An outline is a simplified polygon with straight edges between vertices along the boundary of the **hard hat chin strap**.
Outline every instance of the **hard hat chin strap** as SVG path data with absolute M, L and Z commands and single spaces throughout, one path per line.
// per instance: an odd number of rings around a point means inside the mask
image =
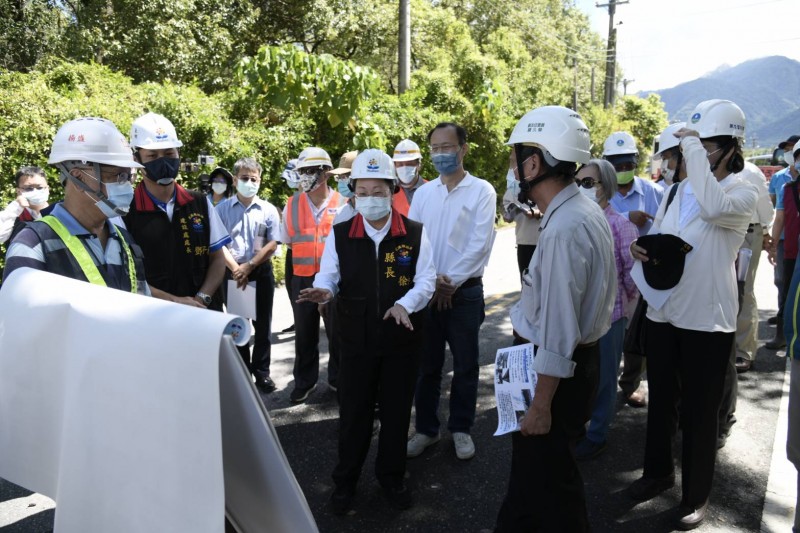
M 94 174 L 93 178 L 97 180 L 98 186 L 97 190 L 93 189 L 83 181 L 71 174 L 72 168 L 84 172 L 77 164 L 70 162 L 64 162 L 57 165 L 62 177 L 65 177 L 71 181 L 87 195 L 93 195 L 98 199 L 113 208 L 117 207 L 110 202 L 108 197 L 103 193 L 102 181 L 96 177 L 101 175 L 99 163 L 92 163 Z
M 552 176 L 556 175 L 552 167 L 538 176 L 530 180 L 525 180 L 524 163 L 536 153 L 540 155 L 542 165 L 544 165 L 544 156 L 541 151 L 534 147 L 534 153 L 526 154 L 525 146 L 519 144 L 515 144 L 514 147 L 516 157 L 517 167 L 520 185 L 520 191 L 518 195 L 518 201 L 533 207 L 536 203 L 528 197 L 528 192 L 539 183 Z

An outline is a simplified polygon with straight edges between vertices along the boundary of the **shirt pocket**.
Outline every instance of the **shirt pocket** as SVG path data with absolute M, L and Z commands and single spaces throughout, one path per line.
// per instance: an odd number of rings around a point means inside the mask
M 474 217 L 470 207 L 463 206 L 450 233 L 448 240 L 448 245 L 459 253 L 463 252 L 469 237 L 472 232 Z

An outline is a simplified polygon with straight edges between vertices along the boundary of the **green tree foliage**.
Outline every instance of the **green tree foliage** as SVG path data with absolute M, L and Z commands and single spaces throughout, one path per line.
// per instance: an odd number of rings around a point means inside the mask
M 35 67 L 40 60 L 60 50 L 62 28 L 66 23 L 66 17 L 55 7 L 55 3 L 45 0 L 14 1 L 10 0 L 0 0 L 0 68 L 26 72 Z

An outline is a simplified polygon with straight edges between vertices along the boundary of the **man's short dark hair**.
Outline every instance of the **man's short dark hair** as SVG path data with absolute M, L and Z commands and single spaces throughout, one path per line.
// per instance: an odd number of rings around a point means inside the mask
M 40 176 L 46 179 L 45 173 L 43 169 L 37 166 L 23 166 L 16 172 L 15 177 L 15 184 L 18 188 L 23 177 L 34 176 Z
M 465 128 L 453 122 L 441 122 L 436 125 L 428 134 L 427 139 L 429 143 L 434 132 L 439 129 L 450 128 L 454 128 L 456 132 L 458 139 L 459 145 L 464 145 L 467 141 L 467 132 Z

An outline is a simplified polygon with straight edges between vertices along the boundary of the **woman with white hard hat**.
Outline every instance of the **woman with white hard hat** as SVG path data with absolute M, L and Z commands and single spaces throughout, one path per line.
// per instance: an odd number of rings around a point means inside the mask
M 433 294 L 436 276 L 430 246 L 421 224 L 408 219 L 392 207 L 396 183 L 394 164 L 388 155 L 378 149 L 368 149 L 358 155 L 353 164 L 349 187 L 355 192 L 355 217 L 334 226 L 326 241 L 321 269 L 314 280 L 313 287 L 301 290 L 299 302 L 319 304 L 335 300 L 342 355 L 339 377 L 339 432 L 338 463 L 332 475 L 336 486 L 331 498 L 332 511 L 338 515 L 347 513 L 352 506 L 357 484 L 372 436 L 374 408 L 377 401 L 381 423 L 375 472 L 387 500 L 394 508 L 405 509 L 412 505 L 411 494 L 405 482 L 406 441 L 422 346 L 423 311 Z
M 679 408 L 682 433 L 682 498 L 675 527 L 685 530 L 697 528 L 705 519 L 713 479 L 718 437 L 718 414 L 726 371 L 734 341 L 738 303 L 737 279 L 734 264 L 756 204 L 757 191 L 737 175 L 743 168 L 742 144 L 745 128 L 745 115 L 735 103 L 725 100 L 709 100 L 699 104 L 691 114 L 685 127 L 675 132 L 686 168 L 686 178 L 675 187 L 674 202 L 670 196 L 660 207 L 650 234 L 631 245 L 632 256 L 640 263 L 634 277 L 649 305 L 645 328 L 650 396 L 643 476 L 629 487 L 630 497 L 640 501 L 648 500 L 673 486 L 675 479 L 672 440 L 678 423 L 677 416 Z

